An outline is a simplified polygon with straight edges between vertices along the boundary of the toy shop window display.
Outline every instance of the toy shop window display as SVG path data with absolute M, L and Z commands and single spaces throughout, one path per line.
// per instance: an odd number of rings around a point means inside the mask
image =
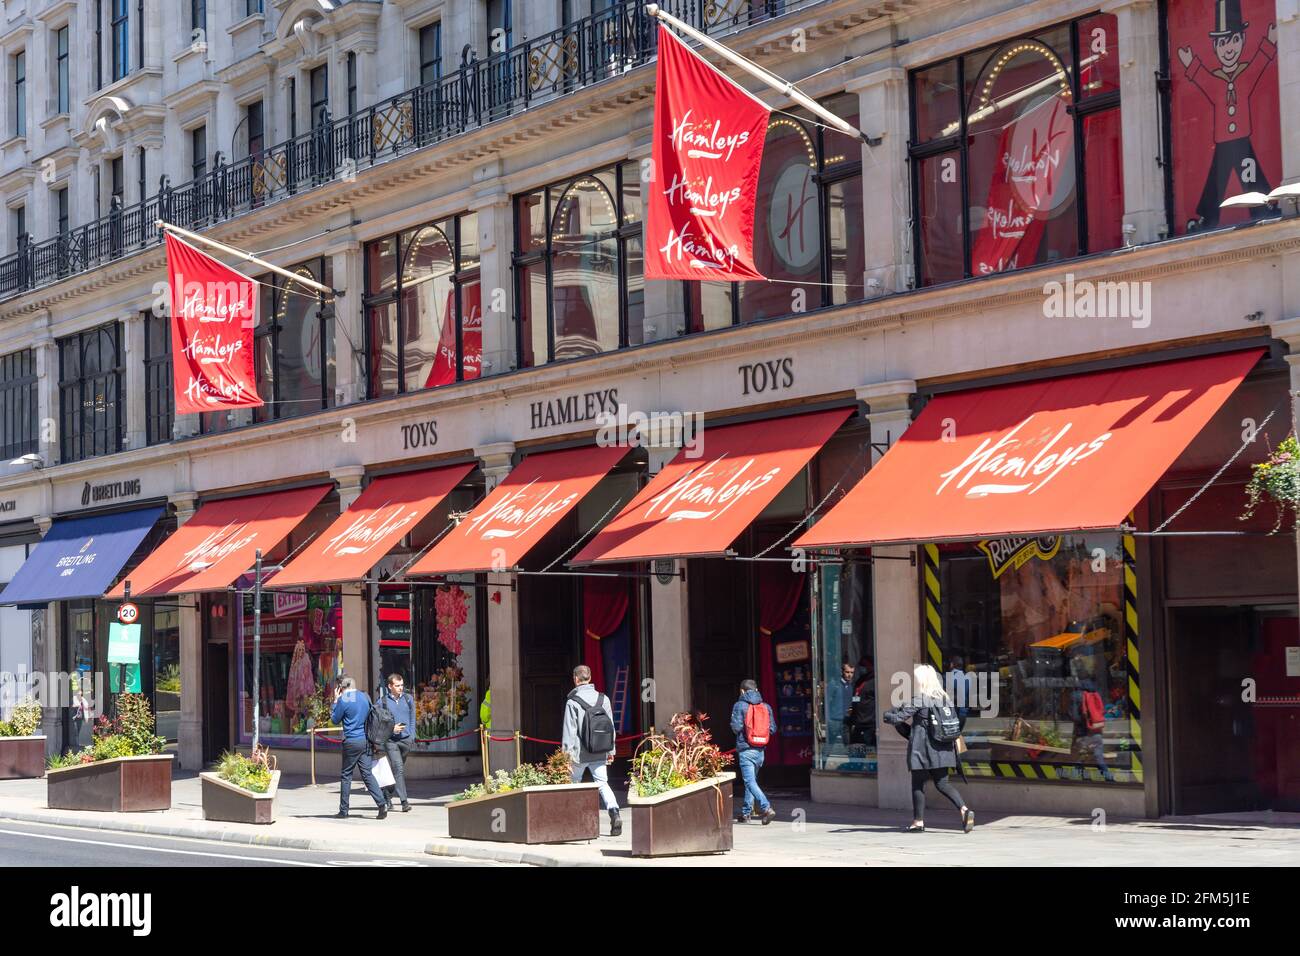
M 871 566 L 868 559 L 849 560 L 819 565 L 814 576 L 816 689 L 816 768 L 840 773 L 869 774 L 877 771 L 877 717 L 871 597 Z
M 1125 582 L 1134 580 L 1119 533 L 1091 533 L 996 539 L 939 546 L 939 590 L 925 593 L 927 619 L 937 615 L 945 685 L 967 715 L 967 762 L 1007 766 L 1034 764 L 1045 778 L 1094 782 L 1136 782 L 1135 742 L 1130 717 L 1127 619 L 1136 599 Z
M 455 576 L 433 587 L 420 587 L 413 592 L 416 606 L 411 654 L 412 674 L 408 679 L 416 703 L 417 737 L 416 750 L 436 752 L 472 752 L 478 748 L 477 735 L 460 736 L 478 725 L 478 706 L 481 701 L 480 674 L 485 670 L 486 639 L 480 640 L 480 623 L 485 624 L 487 615 L 478 608 L 484 592 L 474 586 L 474 575 Z
M 342 593 L 338 587 L 318 587 L 298 591 L 264 592 L 262 596 L 260 679 L 259 736 L 274 745 L 306 746 L 306 735 L 311 726 L 328 725 L 331 700 L 330 688 L 343 671 Z M 240 735 L 243 742 L 252 740 L 252 716 L 254 595 L 246 589 L 240 594 L 242 612 L 236 621 L 236 638 L 241 659 L 239 694 L 241 702 Z

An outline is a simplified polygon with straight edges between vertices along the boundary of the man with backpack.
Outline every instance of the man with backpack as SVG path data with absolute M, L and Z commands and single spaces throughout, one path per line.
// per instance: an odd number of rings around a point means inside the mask
M 1083 677 L 1078 688 L 1073 693 L 1072 707 L 1074 727 L 1073 748 L 1078 751 L 1090 752 L 1105 780 L 1113 782 L 1114 776 L 1105 759 L 1104 750 L 1105 704 L 1092 679 Z
M 609 698 L 597 691 L 591 683 L 591 671 L 587 665 L 579 665 L 573 671 L 574 690 L 567 694 L 561 746 L 569 755 L 572 782 L 581 783 L 585 771 L 590 771 L 593 781 L 598 785 L 602 807 L 608 811 L 612 836 L 620 836 L 622 829 L 620 813 L 616 798 L 608 783 L 608 765 L 613 762 L 615 747 L 615 727 Z
M 331 718 L 333 724 L 343 728 L 341 788 L 339 818 L 347 818 L 349 814 L 350 791 L 353 775 L 358 767 L 367 790 L 378 808 L 378 819 L 383 820 L 387 814 L 385 802 L 372 772 L 371 753 L 372 743 L 378 735 L 383 734 L 382 740 L 392 735 L 393 718 L 386 710 L 372 708 L 366 693 L 358 692 L 354 678 L 343 676 L 337 684 Z
M 763 701 L 754 679 L 745 679 L 740 686 L 741 697 L 733 706 L 730 725 L 736 736 L 737 761 L 745 792 L 737 822 L 749 823 L 756 802 L 762 825 L 769 825 L 777 814 L 758 784 L 757 775 L 764 763 L 765 749 L 776 730 L 776 723 L 771 706 Z

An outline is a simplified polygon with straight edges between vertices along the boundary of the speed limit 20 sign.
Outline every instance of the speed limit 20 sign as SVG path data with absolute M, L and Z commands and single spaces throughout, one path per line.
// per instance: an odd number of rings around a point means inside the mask
M 117 617 L 118 621 L 124 624 L 130 624 L 135 623 L 139 615 L 139 610 L 137 605 L 131 602 L 127 602 L 120 605 L 117 612 Z

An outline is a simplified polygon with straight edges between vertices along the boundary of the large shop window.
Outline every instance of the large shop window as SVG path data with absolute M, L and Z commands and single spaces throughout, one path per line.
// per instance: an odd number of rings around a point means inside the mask
M 516 248 L 514 257 L 520 365 L 526 367 L 603 352 L 660 338 L 645 325 L 641 189 L 638 164 L 630 162 L 584 175 L 516 198 Z
M 60 453 L 62 461 L 73 461 L 121 451 L 123 424 L 122 404 L 121 325 L 113 322 L 59 340 L 61 426 L 60 431 Z
M 39 443 L 38 416 L 38 399 L 35 352 L 27 349 L 0 357 L 0 457 L 7 460 L 38 451 Z
M 254 348 L 258 392 L 265 404 L 252 410 L 252 421 L 260 422 L 293 417 L 333 406 L 335 377 L 334 300 L 277 275 L 265 275 L 257 278 L 259 284 L 258 325 L 255 335 Z M 294 273 L 332 287 L 332 260 L 328 257 L 320 257 L 299 264 L 291 269 Z M 229 430 L 241 421 L 235 411 L 218 411 L 201 415 L 201 427 L 204 434 Z
M 801 113 L 772 113 L 766 137 L 757 196 L 754 248 L 757 267 L 774 282 L 720 283 L 686 283 L 690 331 L 698 331 L 862 300 L 865 294 L 865 254 L 863 221 L 861 143 L 839 132 L 814 123 Z M 845 93 L 823 101 L 828 110 L 857 125 L 859 97 Z
M 1282 181 L 1282 167 L 1275 3 L 1271 0 L 1207 3 L 1200 0 L 1169 0 L 1162 6 L 1166 13 L 1169 133 L 1172 162 L 1164 167 L 1171 180 L 1173 226 L 1177 234 L 1243 222 L 1253 214 L 1250 209 L 1219 210 L 1222 200 L 1244 192 L 1268 193 Z
M 169 441 L 173 438 L 174 405 L 173 370 L 171 357 L 170 324 L 167 316 L 148 312 L 143 317 L 145 336 L 145 383 L 146 439 L 148 446 Z
M 365 250 L 368 377 L 371 398 L 419 390 L 478 378 L 484 373 L 483 320 L 476 213 L 448 218 L 368 243 Z
M 1122 241 L 1123 190 L 1116 17 L 1097 14 L 940 63 L 912 73 L 912 137 L 910 150 L 913 178 L 914 237 L 920 286 L 1001 272 L 1118 247 Z
M 1128 621 L 1136 615 L 1133 573 L 1122 537 L 1117 532 L 990 540 L 969 544 L 927 546 L 926 574 L 933 575 L 937 564 L 938 587 L 925 589 L 926 612 L 950 688 L 964 689 L 969 718 L 965 735 L 970 751 L 965 759 L 978 772 L 1019 777 L 1129 782 L 1141 778 L 1135 737 L 1137 688 L 1129 660 Z

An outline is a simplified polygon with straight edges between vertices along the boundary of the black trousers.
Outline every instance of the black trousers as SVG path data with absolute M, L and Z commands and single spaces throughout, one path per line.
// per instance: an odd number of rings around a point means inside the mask
M 355 771 L 359 769 L 365 786 L 377 807 L 385 806 L 382 794 L 373 775 L 369 741 L 361 740 L 345 740 L 342 746 L 342 767 L 340 797 L 340 812 L 347 813 L 349 809 L 351 782 Z
M 911 770 L 913 812 L 913 820 L 923 821 L 925 809 L 925 786 L 927 781 L 933 782 L 939 792 L 949 800 L 959 811 L 963 805 L 962 798 L 950 781 L 948 767 L 925 770 Z
M 1208 227 L 1217 226 L 1220 216 L 1219 204 L 1225 197 L 1225 192 L 1233 175 L 1241 176 L 1241 163 L 1248 158 L 1254 163 L 1257 179 L 1250 187 L 1243 183 L 1243 191 L 1259 191 L 1267 194 L 1272 190 L 1256 155 L 1249 136 L 1216 144 L 1201 197 L 1196 211 Z
M 411 740 L 389 740 L 385 745 L 385 750 L 394 778 L 394 786 L 383 788 L 384 796 L 387 802 L 391 803 L 394 792 L 402 805 L 407 805 L 409 801 L 404 772 L 404 764 L 411 747 Z

